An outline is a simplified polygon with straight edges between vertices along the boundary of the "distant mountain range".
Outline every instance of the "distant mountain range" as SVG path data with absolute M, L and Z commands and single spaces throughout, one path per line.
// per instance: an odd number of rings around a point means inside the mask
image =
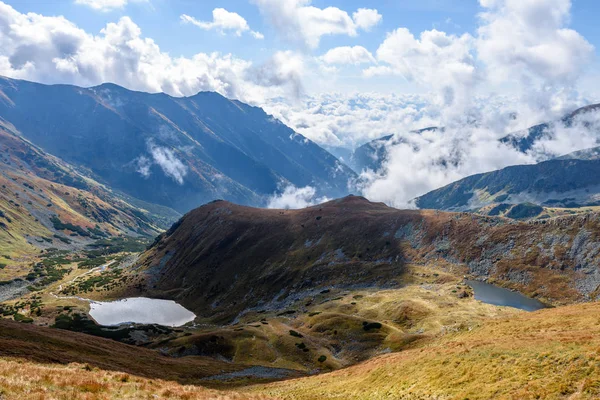
M 347 194 L 348 181 L 356 174 L 328 152 L 267 114 L 261 109 L 227 99 L 217 93 L 203 92 L 191 97 L 175 98 L 167 95 L 136 92 L 111 84 L 88 88 L 65 85 L 45 85 L 0 77 L 0 117 L 15 128 L 24 138 L 49 153 L 80 169 L 99 182 L 135 198 L 185 212 L 208 201 L 220 198 L 251 205 L 265 205 L 268 197 L 290 185 L 315 187 L 319 195 L 337 197 Z
M 537 125 L 522 131 L 512 133 L 498 140 L 513 147 L 519 151 L 525 153 L 532 149 L 535 143 L 544 139 L 550 139 L 554 133 L 552 129 L 556 124 L 560 124 L 565 127 L 571 127 L 575 121 L 575 118 L 591 112 L 596 112 L 600 110 L 600 104 L 595 104 L 578 109 L 570 113 L 558 121 L 545 123 Z M 353 167 L 355 171 L 360 172 L 366 169 L 377 171 L 382 167 L 387 158 L 387 146 L 390 144 L 403 142 L 403 138 L 398 135 L 387 135 L 364 144 L 356 149 L 350 158 L 349 165 Z M 442 130 L 445 128 L 430 127 L 419 130 L 413 132 L 420 133 L 433 130 Z M 587 122 L 584 126 L 590 126 Z
M 515 204 L 528 203 L 550 207 L 575 207 L 600 205 L 600 159 L 575 159 L 563 158 L 548 161 L 533 165 L 524 165 L 512 166 L 496 171 L 470 176 L 417 198 L 416 205 L 420 208 L 427 208 L 458 211 L 475 210 L 495 203 L 502 204 Z

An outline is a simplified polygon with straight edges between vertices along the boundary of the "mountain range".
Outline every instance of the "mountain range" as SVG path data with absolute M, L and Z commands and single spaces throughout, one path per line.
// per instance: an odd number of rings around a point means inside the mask
M 580 108 L 566 115 L 558 121 L 549 122 L 536 125 L 527 129 L 509 134 L 499 139 L 499 142 L 507 145 L 523 153 L 530 151 L 536 143 L 542 140 L 554 138 L 554 128 L 571 128 L 580 122 L 582 129 L 599 129 L 593 122 L 585 118 L 594 117 L 600 108 L 600 104 L 595 104 Z M 388 156 L 387 151 L 387 146 L 405 142 L 401 135 L 388 135 L 363 144 L 355 149 L 350 158 L 350 165 L 358 172 L 367 169 L 377 171 L 381 169 Z M 414 131 L 412 133 L 420 134 L 427 131 L 437 130 L 444 131 L 444 127 L 430 127 Z M 577 156 L 578 153 L 573 153 L 572 157 Z
M 355 177 L 355 173 L 322 148 L 267 114 L 262 109 L 227 99 L 217 93 L 203 92 L 191 97 L 175 98 L 162 93 L 152 94 L 131 91 L 110 83 L 90 88 L 63 85 L 46 85 L 0 77 L 0 117 L 15 128 L 22 136 L 45 151 L 79 168 L 92 178 L 137 199 L 185 212 L 205 202 L 220 198 L 250 205 L 265 205 L 270 197 L 290 184 L 299 187 L 314 186 L 320 196 L 337 197 L 347 194 L 348 181 Z
M 421 209 L 401 210 L 346 193 L 356 173 L 320 147 L 259 109 L 209 92 L 183 98 L 129 91 L 109 83 L 88 89 L 65 85 L 43 85 L 0 77 L 0 399 L 39 398 L 319 399 L 324 398 L 598 398 L 600 394 L 597 305 L 600 288 L 599 148 L 584 150 L 533 165 L 516 166 L 468 177 L 415 199 Z M 338 198 L 299 209 L 259 208 L 288 187 L 314 187 L 318 196 Z M 386 143 L 403 139 L 392 135 L 363 146 L 350 157 L 340 148 L 329 149 L 352 164 L 376 169 L 386 157 Z M 538 126 L 504 141 L 525 151 L 548 130 Z M 161 314 L 158 303 L 186 313 L 186 321 L 169 326 L 152 319 L 136 320 Z M 536 304 L 532 314 L 520 304 L 487 299 L 479 287 Z M 94 310 L 107 306 L 117 325 L 102 321 Z

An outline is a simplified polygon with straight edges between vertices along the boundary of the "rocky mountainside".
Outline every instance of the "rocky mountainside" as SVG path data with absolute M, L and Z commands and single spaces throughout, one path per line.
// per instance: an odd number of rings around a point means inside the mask
M 142 257 L 141 266 L 146 272 L 145 294 L 175 299 L 205 319 L 223 322 L 232 321 L 249 310 L 282 309 L 295 299 L 335 287 L 394 287 L 402 285 L 405 268 L 408 263 L 436 263 L 436 268 L 457 268 L 478 278 L 488 278 L 551 302 L 559 302 L 594 298 L 600 282 L 600 273 L 597 267 L 600 257 L 600 221 L 595 213 L 526 223 L 503 218 L 434 211 L 402 211 L 358 197 L 349 197 L 317 206 L 295 211 L 253 209 L 222 201 L 211 203 L 188 213 L 166 233 L 162 234 Z
M 468 177 L 426 194 L 416 199 L 416 205 L 421 208 L 462 211 L 475 210 L 496 203 L 512 204 L 529 203 L 551 207 L 569 207 L 594 206 L 600 204 L 600 160 L 584 160 L 563 158 L 544 162 L 534 165 L 511 166 L 500 170 Z
M 96 240 L 118 235 L 137 236 L 153 236 L 172 224 L 180 215 L 176 212 L 166 208 L 148 204 L 113 191 L 80 173 L 72 166 L 47 154 L 24 138 L 8 123 L 0 121 L 0 263 L 5 264 L 23 254 L 36 253 L 47 248 L 71 249 Z
M 329 153 L 268 115 L 261 109 L 227 99 L 216 93 L 203 92 L 188 98 L 174 98 L 162 93 L 152 94 L 130 91 L 112 84 L 89 88 L 61 85 L 50 86 L 0 77 L 0 117 L 15 126 L 25 138 L 45 151 L 87 171 L 98 181 L 141 200 L 165 206 L 184 212 L 208 201 L 221 198 L 252 205 L 265 204 L 267 197 L 290 184 L 300 187 L 310 185 L 316 187 L 319 194 L 334 197 L 346 194 L 348 181 L 356 175 Z

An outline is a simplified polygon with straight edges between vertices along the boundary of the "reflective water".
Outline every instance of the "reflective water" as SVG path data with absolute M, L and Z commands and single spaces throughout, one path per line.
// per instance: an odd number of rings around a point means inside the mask
M 98 324 L 106 326 L 113 326 L 127 323 L 154 324 L 173 327 L 181 326 L 195 319 L 195 314 L 173 301 L 138 297 L 140 298 L 129 298 L 111 302 L 90 302 L 91 309 L 89 314 Z
M 475 295 L 475 299 L 486 303 L 501 306 L 507 306 L 521 309 L 527 311 L 535 311 L 540 309 L 547 308 L 547 305 L 537 300 L 525 296 L 520 293 L 516 292 L 483 282 L 469 280 L 465 280 L 466 284 L 473 288 Z

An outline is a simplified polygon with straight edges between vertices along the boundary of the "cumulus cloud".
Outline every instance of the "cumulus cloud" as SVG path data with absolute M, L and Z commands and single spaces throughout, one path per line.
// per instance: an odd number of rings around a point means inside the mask
M 372 30 L 372 28 L 380 23 L 382 19 L 382 15 L 378 13 L 377 9 L 369 9 L 361 8 L 353 13 L 353 19 L 357 27 L 366 31 Z
M 128 17 L 121 18 L 116 22 L 108 23 L 97 36 L 86 32 L 64 17 L 50 17 L 32 13 L 23 14 L 0 1 L 0 75 L 46 83 L 69 83 L 84 86 L 91 86 L 106 82 L 112 82 L 131 89 L 152 92 L 163 92 L 176 96 L 186 96 L 195 94 L 200 91 L 216 91 L 225 96 L 255 104 L 264 102 L 266 98 L 287 95 L 287 91 L 298 87 L 281 81 L 281 69 L 265 68 L 260 76 L 260 82 L 256 81 L 257 76 L 255 71 L 261 67 L 229 54 L 209 53 L 199 53 L 189 57 L 173 57 L 163 50 L 151 39 L 143 36 L 140 28 Z M 279 75 L 273 77 L 266 76 L 271 71 Z M 284 84 L 278 87 L 276 81 Z
M 365 48 L 361 46 L 356 46 L 352 47 L 348 46 L 344 46 L 331 49 L 320 58 L 327 64 L 350 64 L 357 65 L 367 63 L 374 63 L 375 60 L 372 54 Z
M 292 185 L 288 185 L 280 194 L 274 194 L 269 198 L 267 208 L 278 209 L 298 209 L 321 203 L 328 201 L 328 199 L 324 197 L 320 198 L 316 198 L 316 190 L 314 187 L 308 186 L 302 188 L 298 188 Z
M 248 32 L 257 39 L 264 39 L 264 35 L 259 32 L 251 30 L 246 20 L 238 14 L 234 12 L 230 12 L 222 8 L 215 8 L 212 13 L 213 19 L 212 21 L 200 21 L 188 15 L 184 14 L 180 16 L 181 21 L 185 23 L 190 23 L 204 30 L 216 30 L 224 34 L 229 31 L 234 33 L 237 36 L 241 36 L 243 33 Z
M 305 65 L 303 57 L 299 54 L 289 51 L 278 51 L 269 60 L 259 67 L 252 70 L 252 79 L 260 85 L 266 86 L 287 87 L 289 93 L 293 94 L 293 99 L 298 99 L 303 93 L 302 77 Z
M 437 30 L 423 31 L 417 39 L 407 28 L 399 28 L 389 34 L 377 50 L 377 60 L 385 65 L 365 70 L 365 76 L 372 76 L 382 74 L 390 74 L 399 75 L 408 81 L 413 81 L 435 91 L 439 96 L 440 107 L 452 107 L 455 112 L 463 112 L 472 95 L 472 88 L 476 85 L 477 77 L 476 63 L 472 51 L 473 37 L 467 33 L 457 37 Z
M 486 10 L 480 14 L 481 23 L 476 44 L 479 59 L 485 64 L 487 77 L 495 82 L 504 82 L 508 80 L 518 80 L 524 96 L 532 107 L 560 111 L 572 104 L 574 83 L 578 80 L 593 54 L 594 48 L 588 41 L 577 32 L 567 27 L 570 18 L 571 0 L 480 0 L 480 4 Z
M 359 30 L 368 30 L 381 21 L 381 15 L 375 9 L 359 9 L 351 17 L 347 12 L 336 7 L 329 7 L 322 9 L 311 5 L 311 0 L 251 0 L 258 6 L 260 10 L 284 39 L 307 48 L 318 48 L 321 36 L 330 35 L 338 35 L 357 36 Z
M 143 2 L 147 2 L 149 0 L 75 0 L 75 4 L 84 5 L 90 7 L 95 10 L 105 12 L 111 11 L 115 9 L 119 9 L 123 8 L 130 2 L 135 2 L 139 3 Z

